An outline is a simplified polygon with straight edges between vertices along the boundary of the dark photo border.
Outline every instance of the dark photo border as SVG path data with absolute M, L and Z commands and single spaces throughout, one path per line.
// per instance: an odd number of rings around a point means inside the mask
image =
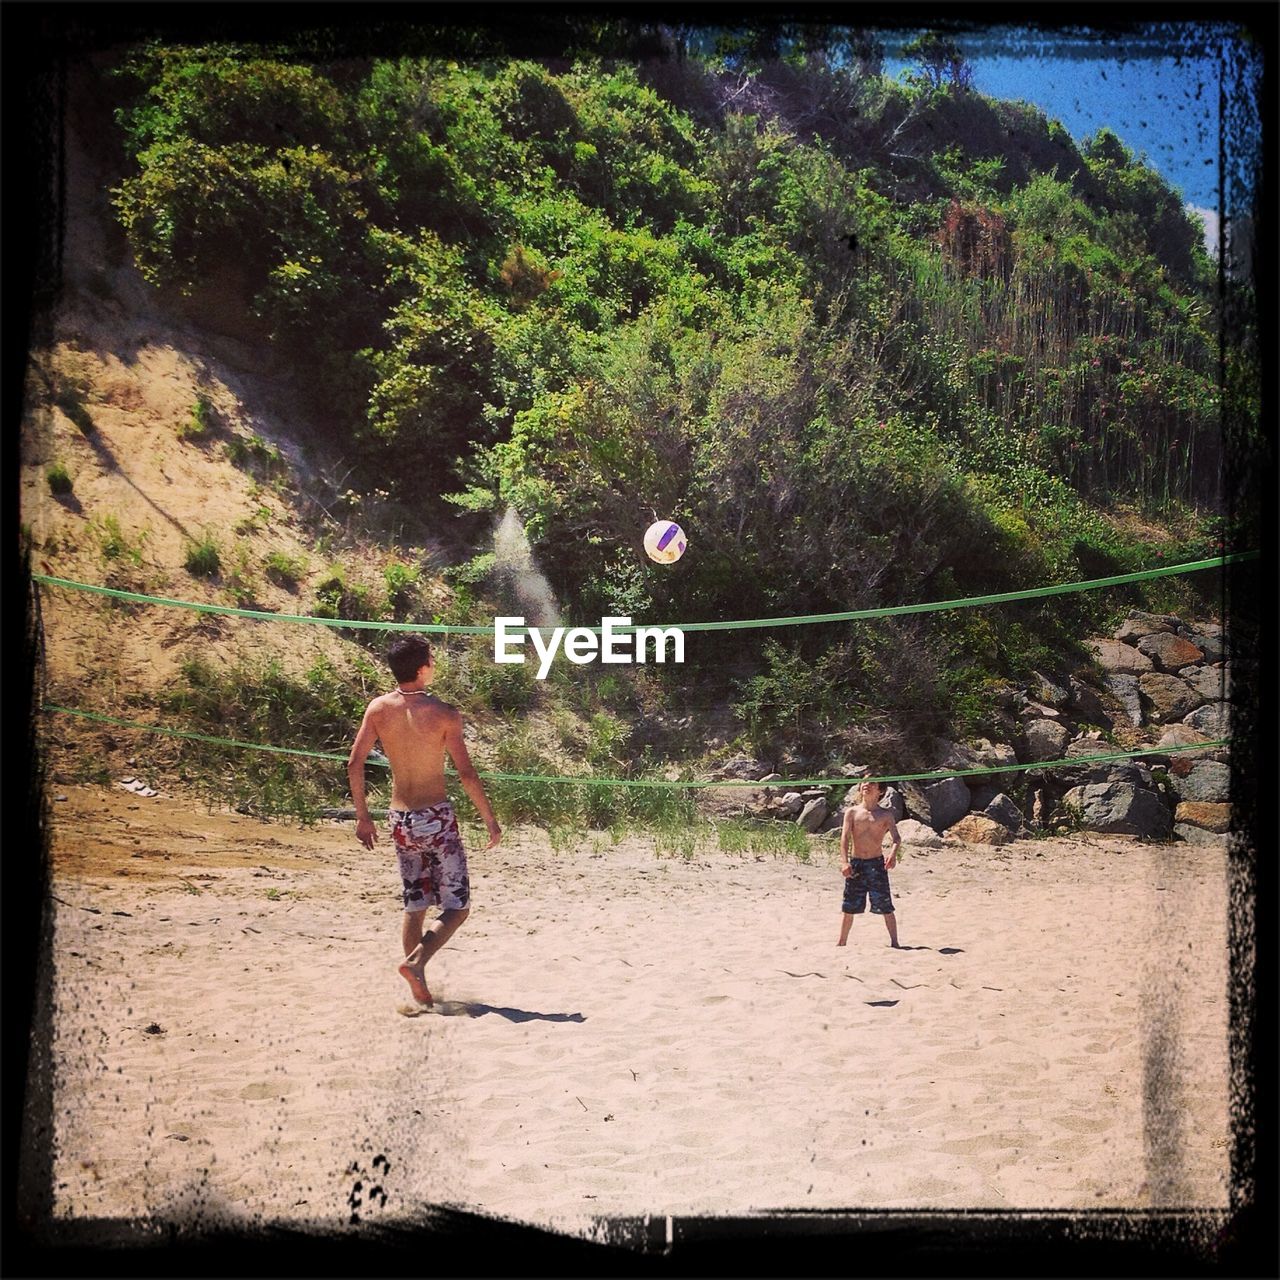
M 281 4 L 162 5 L 11 3 L 0 11 L 3 107 L 3 193 L 5 536 L 6 739 L 12 805 L 3 871 L 3 1215 L 0 1242 L 6 1275 L 391 1275 L 427 1270 L 436 1275 L 828 1275 L 1274 1275 L 1280 1272 L 1276 1022 L 1276 862 L 1272 814 L 1277 782 L 1274 602 L 1277 598 L 1276 340 L 1275 95 L 1278 8 L 1272 4 L 980 6 L 793 6 Z M 557 56 L 579 38 L 617 39 L 627 57 L 657 53 L 648 24 L 779 25 L 801 18 L 807 22 L 973 30 L 1008 24 L 1103 31 L 1122 41 L 1153 20 L 1235 26 L 1254 43 L 1264 63 L 1260 100 L 1226 112 L 1229 123 L 1256 111 L 1264 123 L 1260 169 L 1226 174 L 1228 206 L 1255 208 L 1259 352 L 1267 442 L 1251 441 L 1229 394 L 1224 415 L 1228 491 L 1240 512 L 1261 511 L 1260 559 L 1232 565 L 1224 576 L 1224 608 L 1238 652 L 1254 655 L 1255 679 L 1239 678 L 1233 696 L 1231 901 L 1233 1118 L 1232 1207 L 1228 1212 L 997 1213 L 984 1211 L 788 1211 L 751 1217 L 618 1219 L 605 1245 L 463 1212 L 425 1208 L 419 1221 L 372 1227 L 360 1236 L 332 1238 L 299 1229 L 264 1228 L 234 1234 L 111 1220 L 51 1221 L 52 1082 L 50 1016 L 49 821 L 37 723 L 42 670 L 39 600 L 20 550 L 17 473 L 25 366 L 58 299 L 62 108 L 67 64 L 80 56 L 139 38 L 260 40 L 304 31 L 341 54 L 398 50 L 411 24 L 432 52 L 491 52 L 517 57 Z M 1244 301 L 1225 276 L 1227 341 L 1236 341 Z

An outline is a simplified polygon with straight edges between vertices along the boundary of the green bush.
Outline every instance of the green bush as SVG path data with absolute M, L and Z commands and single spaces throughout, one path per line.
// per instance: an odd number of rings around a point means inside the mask
M 185 551 L 184 564 L 188 572 L 197 576 L 212 578 L 220 572 L 222 567 L 220 549 L 215 538 L 210 533 L 205 533 L 199 539 L 189 543 Z
M 70 494 L 73 488 L 73 481 L 63 462 L 55 461 L 46 468 L 45 477 L 50 493 L 58 496 Z
M 195 402 L 188 418 L 182 421 L 178 427 L 178 435 L 181 440 L 200 441 L 206 439 L 212 431 L 214 426 L 212 405 L 206 397 L 200 395 Z
M 90 520 L 90 527 L 97 537 L 101 554 L 105 560 L 126 560 L 138 566 L 142 558 L 142 547 L 148 533 L 144 529 L 132 538 L 122 530 L 117 517 L 113 514 L 108 513 Z
M 308 558 L 303 554 L 292 555 L 279 551 L 273 551 L 266 556 L 264 563 L 266 575 L 273 581 L 292 592 L 296 591 L 300 581 L 305 575 L 309 566 Z

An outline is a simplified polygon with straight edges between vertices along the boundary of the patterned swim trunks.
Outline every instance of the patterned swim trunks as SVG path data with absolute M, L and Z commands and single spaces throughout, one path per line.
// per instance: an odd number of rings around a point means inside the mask
M 888 873 L 882 857 L 860 858 L 850 858 L 851 874 L 844 881 L 842 912 L 850 914 L 859 914 L 865 911 L 868 895 L 872 914 L 894 914 L 894 906 L 891 895 Z
M 452 804 L 446 802 L 416 810 L 389 810 L 389 818 L 403 884 L 404 910 L 415 913 L 436 904 L 445 909 L 467 909 L 469 905 L 469 879 L 466 857 Z

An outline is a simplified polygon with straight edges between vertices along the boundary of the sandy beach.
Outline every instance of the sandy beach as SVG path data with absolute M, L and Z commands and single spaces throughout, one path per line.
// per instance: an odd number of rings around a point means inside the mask
M 739 1213 L 802 1208 L 1226 1208 L 1229 1194 L 1228 891 L 1226 845 L 1164 846 L 1111 837 L 907 850 L 892 877 L 904 950 L 891 950 L 879 918 L 858 917 L 847 948 L 837 949 L 841 881 L 835 841 L 814 838 L 809 860 L 705 849 L 689 859 L 658 856 L 647 839 L 597 833 L 559 850 L 539 830 L 514 830 L 495 853 L 472 853 L 473 914 L 427 971 L 438 1005 L 418 1016 L 397 973 L 400 887 L 384 823 L 374 852 L 357 845 L 350 822 L 301 828 L 101 786 L 61 787 L 52 806 L 55 904 L 54 1215 L 312 1224 L 336 1232 L 436 1203 L 585 1234 L 599 1215 Z

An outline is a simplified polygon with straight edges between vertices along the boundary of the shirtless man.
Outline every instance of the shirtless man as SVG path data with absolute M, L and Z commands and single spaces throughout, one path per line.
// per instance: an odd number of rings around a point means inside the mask
M 846 945 L 854 915 L 864 912 L 869 894 L 872 913 L 882 915 L 889 933 L 891 947 L 899 948 L 896 921 L 887 872 L 895 865 L 901 840 L 891 810 L 880 807 L 881 783 L 874 781 L 863 781 L 859 788 L 859 803 L 845 808 L 841 838 L 841 870 L 845 880 L 838 946 Z M 882 842 L 886 833 L 892 837 L 892 847 L 887 859 L 882 855 Z
M 498 846 L 502 833 L 464 743 L 462 718 L 457 709 L 428 692 L 436 672 L 429 644 L 423 637 L 409 634 L 392 642 L 387 657 L 399 687 L 369 702 L 349 756 L 348 776 L 357 816 L 356 836 L 370 850 L 378 835 L 368 810 L 364 774 L 365 761 L 378 739 L 391 766 L 393 783 L 389 820 L 403 884 L 402 962 L 398 968 L 419 1004 L 430 1005 L 433 999 L 423 977 L 427 961 L 445 944 L 469 914 L 469 877 L 455 813 L 447 797 L 444 778 L 444 754 L 449 753 L 462 785 L 488 827 L 488 850 Z M 442 908 L 439 918 L 424 929 L 425 910 L 435 904 Z

